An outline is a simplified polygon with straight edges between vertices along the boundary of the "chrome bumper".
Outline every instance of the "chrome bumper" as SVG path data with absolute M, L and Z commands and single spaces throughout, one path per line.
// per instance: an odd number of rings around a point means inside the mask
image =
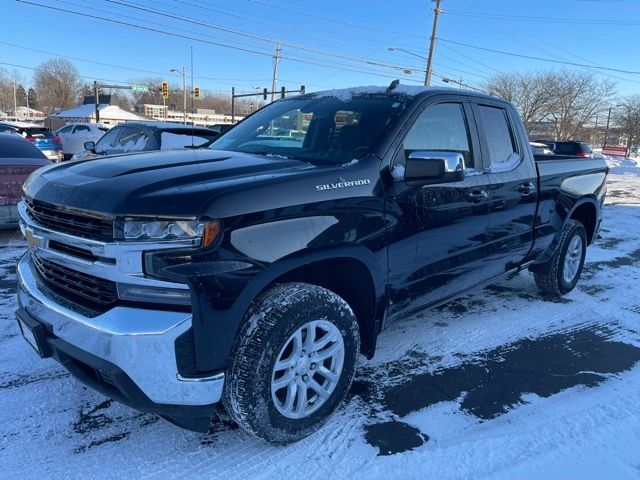
M 87 317 L 54 302 L 39 288 L 31 258 L 28 253 L 20 261 L 17 268 L 19 302 L 36 319 L 49 326 L 55 336 L 82 350 L 107 361 L 121 368 L 150 400 L 156 403 L 180 405 L 208 405 L 220 401 L 225 374 L 205 378 L 187 379 L 180 377 L 177 370 L 174 343 L 177 337 L 189 329 L 191 325 L 191 314 L 184 312 L 174 312 L 118 306 L 96 317 Z

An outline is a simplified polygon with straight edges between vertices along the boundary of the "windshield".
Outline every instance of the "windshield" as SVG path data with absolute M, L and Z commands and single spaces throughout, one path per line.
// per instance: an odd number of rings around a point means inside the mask
M 385 132 L 397 118 L 404 107 L 405 101 L 395 96 L 360 95 L 343 100 L 335 97 L 300 97 L 277 102 L 264 108 L 240 123 L 213 143 L 210 148 L 266 155 L 283 156 L 317 163 L 345 163 L 364 156 L 374 148 Z

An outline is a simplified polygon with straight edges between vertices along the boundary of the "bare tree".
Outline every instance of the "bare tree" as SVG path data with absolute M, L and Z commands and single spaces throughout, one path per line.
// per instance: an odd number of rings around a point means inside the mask
M 621 107 L 618 107 L 613 118 L 613 124 L 617 126 L 620 131 L 627 137 L 627 147 L 630 148 L 633 144 L 637 144 L 640 139 L 640 95 L 635 94 L 624 98 L 620 100 Z
M 585 125 L 589 123 L 596 114 L 602 112 L 615 96 L 616 90 L 616 84 L 609 80 L 598 80 L 593 74 L 563 70 L 555 74 L 557 79 L 556 90 L 549 93 L 554 96 L 550 117 L 555 123 L 555 136 L 557 140 L 579 139 L 576 137 L 584 130 Z
M 542 122 L 548 119 L 552 108 L 554 98 L 552 94 L 557 84 L 557 79 L 553 72 L 532 72 L 516 73 L 501 73 L 493 77 L 485 84 L 485 88 L 490 94 L 498 96 L 511 102 L 518 111 L 528 132 L 532 131 Z
M 13 80 L 5 70 L 0 69 L 0 110 L 8 110 L 13 109 Z
M 38 66 L 33 76 L 33 82 L 34 88 L 38 97 L 40 108 L 46 112 L 51 112 L 58 108 L 66 108 L 73 107 L 76 103 L 82 88 L 82 83 L 78 72 L 74 65 L 68 60 L 58 58 L 47 61 Z
M 615 83 L 609 80 L 599 80 L 593 74 L 576 71 L 561 70 L 532 73 L 505 73 L 494 76 L 485 85 L 485 89 L 490 93 L 511 101 L 519 112 L 529 133 L 542 122 L 549 121 L 553 126 L 553 134 L 556 140 L 576 139 L 584 134 L 586 125 L 591 123 L 596 114 L 603 112 L 615 94 Z

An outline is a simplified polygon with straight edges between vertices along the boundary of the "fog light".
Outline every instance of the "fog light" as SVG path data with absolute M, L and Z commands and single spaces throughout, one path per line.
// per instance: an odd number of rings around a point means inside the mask
M 118 297 L 123 300 L 128 300 L 140 302 L 161 303 L 179 305 L 191 305 L 191 299 L 189 289 L 180 289 L 132 284 L 118 283 L 117 285 Z

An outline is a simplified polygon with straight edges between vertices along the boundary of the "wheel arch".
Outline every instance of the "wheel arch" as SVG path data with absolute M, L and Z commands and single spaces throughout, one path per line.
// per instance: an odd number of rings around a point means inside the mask
M 235 330 L 234 338 L 246 313 L 257 298 L 274 285 L 290 282 L 303 282 L 319 286 L 332 291 L 342 297 L 352 309 L 360 327 L 361 345 L 361 352 L 369 358 L 373 356 L 378 335 L 384 315 L 386 296 L 386 276 L 383 268 L 372 252 L 363 247 L 349 247 L 336 251 L 319 251 L 279 261 L 266 268 L 247 285 L 232 307 L 238 322 Z
M 587 244 L 590 245 L 595 240 L 595 236 L 598 214 L 598 202 L 594 199 L 588 198 L 574 206 L 567 218 L 567 220 L 576 220 L 581 222 L 585 229 L 587 237 Z
M 529 268 L 533 271 L 540 271 L 553 256 L 556 250 L 559 246 L 560 238 L 568 220 L 578 220 L 584 225 L 587 237 L 587 245 L 590 245 L 595 239 L 600 211 L 600 204 L 594 196 L 584 196 L 577 201 L 570 208 L 562 209 L 556 216 L 558 222 L 558 226 L 553 239 L 547 248 L 539 255 L 534 263 Z M 562 206 L 562 202 L 558 202 L 558 206 Z

